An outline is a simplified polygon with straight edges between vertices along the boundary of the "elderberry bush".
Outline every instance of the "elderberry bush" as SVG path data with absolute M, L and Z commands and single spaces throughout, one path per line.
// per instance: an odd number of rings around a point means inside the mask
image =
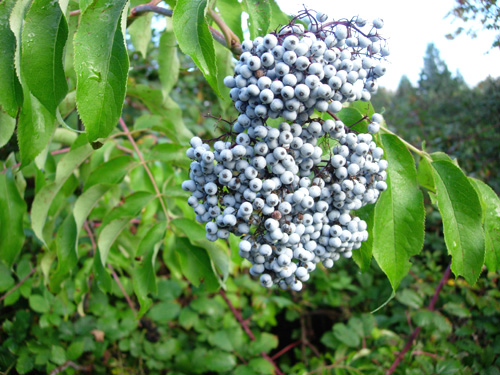
M 368 237 L 367 224 L 350 213 L 366 205 L 375 203 L 380 193 L 387 188 L 386 177 L 387 161 L 383 159 L 383 150 L 374 143 L 372 133 L 377 133 L 383 116 L 374 113 L 368 128 L 370 133 L 357 134 L 334 116 L 344 103 L 360 99 L 369 100 L 369 93 L 376 90 L 376 80 L 381 74 L 381 63 L 374 65 L 382 49 L 379 45 L 381 40 L 376 31 L 383 23 L 375 19 L 372 29 L 365 35 L 359 29 L 367 23 L 362 20 L 324 23 L 326 17 L 318 12 L 307 33 L 300 24 L 292 22 L 275 33 L 243 43 L 244 52 L 235 68 L 235 76 L 225 78 L 236 107 L 241 113 L 235 122 L 229 122 L 231 129 L 210 144 L 194 136 L 186 155 L 192 160 L 189 180 L 183 182 L 182 188 L 192 194 L 188 201 L 200 223 L 205 223 L 208 240 L 227 239 L 230 233 L 240 237 L 239 255 L 252 263 L 250 274 L 259 277 L 263 286 L 270 287 L 276 284 L 283 289 L 300 290 L 318 263 L 330 269 L 340 257 L 350 258 Z M 269 117 L 283 117 L 278 129 L 265 123 Z M 315 110 L 332 114 L 333 119 L 324 120 L 313 116 Z

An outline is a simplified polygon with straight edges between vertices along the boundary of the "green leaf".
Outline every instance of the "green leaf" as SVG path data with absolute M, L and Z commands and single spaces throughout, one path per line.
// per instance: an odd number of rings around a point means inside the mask
M 1 127 L 0 136 L 0 148 L 6 145 L 7 143 L 11 138 L 14 132 L 16 124 L 16 119 L 12 117 L 5 112 L 0 108 L 0 129 Z
M 234 355 L 229 353 L 221 352 L 223 351 L 211 350 L 207 355 L 206 365 L 208 370 L 218 373 L 229 371 L 236 365 L 236 359 Z
M 104 229 L 111 221 L 125 217 L 135 217 L 139 215 L 142 210 L 151 200 L 155 198 L 155 194 L 145 191 L 138 191 L 126 197 L 124 203 L 116 207 L 109 213 L 106 216 L 103 220 L 101 225 Z
M 97 184 L 88 189 L 78 197 L 76 201 L 73 209 L 73 213 L 75 220 L 76 230 L 77 228 L 76 242 L 78 239 L 79 233 L 86 219 L 92 210 L 98 202 L 104 195 L 107 192 L 111 189 L 112 185 L 108 184 Z M 77 246 L 77 241 L 75 244 L 75 249 Z
M 261 334 L 256 336 L 256 340 L 250 342 L 249 347 L 250 352 L 256 354 L 263 352 L 268 353 L 273 349 L 277 348 L 278 344 L 278 339 L 276 336 L 266 332 L 262 332 Z
M 0 259 L 10 266 L 14 261 L 21 250 L 25 238 L 23 222 L 24 216 L 27 210 L 27 205 L 23 198 L 20 194 L 16 186 L 15 179 L 10 168 L 3 173 L 0 173 Z
M 129 155 L 123 155 L 114 158 L 100 165 L 95 169 L 91 173 L 84 185 L 84 191 L 97 184 L 117 184 L 121 182 L 130 171 L 138 165 Z
M 217 79 L 217 70 L 214 43 L 213 38 L 209 30 L 205 17 L 208 4 L 208 0 L 178 0 L 173 15 L 173 24 L 175 33 L 181 49 L 184 53 L 190 56 L 203 74 L 215 93 L 220 96 Z
M 11 277 L 11 272 L 7 266 L 2 263 L 0 263 L 0 271 L 2 276 L 0 279 L 0 292 L 4 292 L 6 291 L 15 285 L 15 282 L 12 276 Z
M 54 293 L 58 293 L 61 287 L 61 283 L 77 263 L 77 250 L 75 246 L 77 242 L 77 228 L 73 214 L 69 213 L 66 217 L 64 221 L 58 230 L 56 238 L 56 249 L 58 261 L 57 268 L 51 279 L 51 289 Z
M 222 241 L 213 242 L 206 239 L 206 232 L 203 227 L 189 219 L 176 219 L 171 221 L 172 225 L 183 232 L 189 239 L 192 244 L 205 249 L 213 262 L 210 263 L 216 266 L 223 276 L 222 281 L 226 280 L 229 272 L 229 253 L 227 247 L 222 245 Z
M 480 199 L 483 215 L 483 227 L 485 235 L 485 263 L 487 267 L 491 272 L 495 272 L 500 269 L 500 199 L 490 187 L 481 181 L 475 179 L 469 178 Z
M 51 349 L 51 353 L 50 360 L 56 364 L 59 365 L 63 365 L 66 361 L 66 354 L 64 349 L 60 346 L 56 345 L 52 345 Z
M 17 134 L 22 166 L 26 166 L 31 162 L 46 148 L 50 141 L 56 127 L 55 117 L 51 115 L 49 111 L 29 92 L 24 97 L 24 102 L 19 117 Z
M 48 313 L 50 310 L 50 305 L 48 301 L 41 295 L 37 294 L 31 294 L 29 298 L 29 304 L 30 308 L 36 312 L 41 313 Z
M 196 325 L 199 319 L 199 315 L 188 307 L 184 307 L 186 308 L 183 308 L 179 316 L 179 323 L 183 328 L 188 330 L 192 328 L 195 324 Z M 208 339 L 210 340 L 211 335 Z
M 100 138 L 106 138 L 115 127 L 120 117 L 125 96 L 129 64 L 128 57 L 120 24 L 120 19 L 126 0 L 109 1 L 103 0 L 96 0 L 86 8 L 80 17 L 80 23 L 74 38 L 75 68 L 77 75 L 77 105 L 79 114 L 85 126 L 89 142 L 93 142 Z
M 5 0 L 0 3 L 0 107 L 11 117 L 15 118 L 17 114 L 19 106 L 21 106 L 23 101 L 23 96 L 22 87 L 16 73 L 15 64 L 16 38 L 9 24 L 9 18 L 17 0 Z M 3 128 L 3 120 L 2 125 Z
M 342 109 L 338 114 L 338 116 L 343 123 L 348 127 L 352 127 L 355 131 L 362 132 L 367 132 L 368 125 L 368 121 L 363 119 L 364 114 L 361 113 L 357 108 L 353 107 L 348 107 Z
M 49 209 L 55 197 L 66 181 L 83 162 L 89 157 L 92 152 L 90 145 L 86 144 L 70 151 L 69 153 L 62 157 L 57 166 L 56 175 L 54 182 L 47 184 L 36 194 L 31 211 L 31 218 L 33 231 L 40 240 L 45 243 L 45 240 L 43 236 L 43 230 Z
M 140 316 L 144 314 L 151 303 L 151 301 L 148 297 L 149 293 L 157 294 L 157 289 L 155 271 L 155 262 L 158 251 L 161 245 L 167 228 L 166 226 L 166 222 L 157 222 L 146 234 L 140 243 L 136 256 L 143 256 L 142 261 L 136 263 L 132 273 L 133 277 L 132 279 L 134 290 L 140 304 L 141 308 L 139 315 Z
M 158 52 L 159 75 L 164 99 L 168 96 L 170 92 L 177 82 L 179 73 L 180 61 L 179 63 L 177 41 L 174 33 L 167 23 L 167 30 L 161 34 Z
M 372 258 L 373 238 L 373 225 L 374 211 L 375 205 L 367 205 L 356 211 L 356 216 L 363 220 L 367 223 L 367 230 L 369 234 L 367 241 L 362 242 L 360 249 L 353 250 L 353 254 L 352 258 L 360 268 L 362 272 L 367 272 L 370 268 Z
M 434 193 L 436 190 L 434 178 L 431 163 L 427 158 L 423 157 L 420 160 L 418 165 L 417 176 L 418 183 L 425 188 Z
M 485 238 L 482 226 L 482 208 L 477 193 L 461 169 L 451 162 L 447 161 L 434 161 L 432 165 L 436 184 L 438 205 L 443 221 L 443 231 L 448 252 L 452 257 L 451 269 L 456 276 L 462 275 L 470 285 L 474 284 L 480 275 L 485 255 Z
M 248 26 L 250 33 L 251 39 L 255 39 L 258 36 L 265 36 L 269 28 L 270 22 L 272 15 L 271 5 L 269 0 L 243 0 L 243 2 L 245 9 L 249 16 L 248 21 Z
M 272 15 L 269 26 L 269 30 L 274 30 L 281 26 L 288 25 L 291 18 L 281 10 L 279 6 L 276 2 L 276 0 L 269 0 L 269 1 L 271 8 L 271 15 Z
M 373 254 L 379 265 L 388 277 L 394 291 L 396 290 L 404 276 L 408 273 L 410 265 L 409 258 L 419 253 L 423 246 L 425 213 L 422 194 L 417 185 L 417 176 L 413 158 L 406 147 L 395 135 L 383 134 L 381 138 L 385 151 L 385 156 L 388 162 L 387 190 L 381 194 L 374 211 L 373 238 Z
M 448 302 L 443 306 L 443 310 L 447 313 L 456 316 L 460 318 L 466 318 L 471 317 L 471 313 L 470 309 L 459 304 L 458 303 Z
M 72 341 L 67 350 L 67 355 L 68 359 L 74 361 L 78 359 L 83 353 L 85 350 L 85 341 L 82 339 L 76 341 Z
M 98 238 L 98 245 L 100 252 L 101 261 L 103 266 L 106 264 L 107 257 L 110 249 L 113 244 L 122 231 L 129 225 L 130 220 L 138 215 L 142 210 L 155 196 L 151 193 L 142 191 L 134 193 L 127 197 L 123 204 L 113 209 L 104 219 L 102 223 L 102 229 Z
M 57 107 L 67 93 L 68 88 L 63 67 L 63 53 L 68 34 L 68 27 L 64 16 L 58 3 L 52 0 L 34 0 L 26 16 L 22 34 L 22 44 L 21 65 L 22 75 L 32 94 L 55 116 Z
M 195 287 L 199 287 L 202 281 L 207 291 L 217 291 L 220 286 L 220 282 L 214 273 L 211 260 L 208 255 L 205 249 L 193 246 L 187 238 L 177 238 L 175 249 L 180 265 L 182 272 L 186 277 Z
M 128 27 L 128 31 L 130 35 L 131 42 L 137 52 L 138 51 L 145 59 L 147 56 L 147 52 L 150 41 L 151 43 L 152 30 L 151 23 L 153 15 L 152 11 L 144 14 L 139 17 Z M 143 3 L 145 3 L 141 0 L 131 0 L 131 7 L 134 7 Z
M 421 308 L 423 304 L 423 300 L 421 296 L 416 293 L 416 292 L 410 289 L 405 289 L 396 295 L 396 299 L 401 303 L 412 308 L 417 309 Z
M 333 333 L 336 339 L 350 347 L 358 347 L 360 344 L 360 338 L 357 333 L 343 323 L 336 323 L 333 327 Z
M 217 97 L 222 109 L 224 117 L 226 117 L 226 113 L 233 107 L 233 103 L 231 99 L 229 94 L 230 90 L 224 83 L 224 79 L 226 76 L 233 75 L 234 71 L 233 56 L 229 49 L 226 48 L 218 43 L 215 45 L 215 49 L 217 60 L 217 69 L 218 73 L 217 77 L 220 93 L 221 91 L 221 97 Z
M 20 374 L 25 374 L 29 372 L 33 369 L 34 365 L 34 357 L 26 350 L 27 351 L 23 351 L 17 360 L 16 365 L 16 369 L 19 373 Z

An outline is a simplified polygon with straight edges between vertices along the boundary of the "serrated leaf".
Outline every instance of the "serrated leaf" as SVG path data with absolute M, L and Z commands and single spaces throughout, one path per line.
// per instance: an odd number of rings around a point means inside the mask
M 485 263 L 489 271 L 494 272 L 500 269 L 500 199 L 490 187 L 480 180 L 469 178 L 480 199 L 483 215 L 483 226 L 485 237 Z
M 484 262 L 485 250 L 484 233 L 482 227 L 482 208 L 477 193 L 461 169 L 451 162 L 447 161 L 436 161 L 432 163 L 437 192 L 438 207 L 442 217 L 445 242 L 449 253 L 452 257 L 451 269 L 456 276 L 463 276 L 469 284 L 473 285 L 479 276 Z
M 16 124 L 16 119 L 12 117 L 5 112 L 0 108 L 0 129 L 1 127 L 0 136 L 0 148 L 7 144 L 8 142 L 11 138 L 14 132 Z
M 17 0 L 5 0 L 0 3 L 0 107 L 13 118 L 17 116 L 18 108 L 22 105 L 23 97 L 22 86 L 16 73 L 15 64 L 16 42 L 16 38 L 10 26 L 9 18 Z
M 249 16 L 248 21 L 248 27 L 250 32 L 250 36 L 253 40 L 258 36 L 265 36 L 269 28 L 271 17 L 272 19 L 272 11 L 271 6 L 269 0 L 243 0 L 243 2 L 245 9 Z
M 43 236 L 43 230 L 49 209 L 55 197 L 66 181 L 80 165 L 82 163 L 89 157 L 92 152 L 91 146 L 87 144 L 72 150 L 61 158 L 57 166 L 56 175 L 54 182 L 47 184 L 36 194 L 31 211 L 31 219 L 33 231 L 40 240 L 45 243 L 45 240 Z
M 32 94 L 48 109 L 52 116 L 55 116 L 57 107 L 67 93 L 68 88 L 63 67 L 63 53 L 68 34 L 68 27 L 65 18 L 57 1 L 51 0 L 34 0 L 26 16 L 22 33 L 22 43 L 21 68 L 23 77 Z
M 0 259 L 10 266 L 14 261 L 21 250 L 25 239 L 23 222 L 24 216 L 27 210 L 27 205 L 22 196 L 20 195 L 11 169 L 9 168 L 4 173 L 0 173 Z
M 412 155 L 396 135 L 383 134 L 381 138 L 388 164 L 387 190 L 381 194 L 374 210 L 373 241 L 373 254 L 379 265 L 389 279 L 395 292 L 404 276 L 408 273 L 410 265 L 409 258 L 419 253 L 423 246 L 425 213 L 422 194 L 417 185 L 417 174 Z
M 80 17 L 80 23 L 74 38 L 75 68 L 77 75 L 77 105 L 79 114 L 85 126 L 89 142 L 93 142 L 100 138 L 106 138 L 115 127 L 120 117 L 125 95 L 129 64 L 128 57 L 120 24 L 120 17 L 127 0 L 119 0 L 112 2 L 104 0 L 96 0 L 86 8 Z
M 178 47 L 175 35 L 171 28 L 167 24 L 167 30 L 161 34 L 158 52 L 159 75 L 164 99 L 168 96 L 170 92 L 177 82 L 179 73 L 180 62 L 177 54 L 178 52 Z
M 173 21 L 174 31 L 181 49 L 186 54 L 190 56 L 203 74 L 215 93 L 220 96 L 221 95 L 218 88 L 216 59 L 213 38 L 209 30 L 205 17 L 208 4 L 208 0 L 178 0 L 173 15 Z
M 51 115 L 49 111 L 29 92 L 24 97 L 24 102 L 19 117 L 17 132 L 19 148 L 20 151 L 22 167 L 26 166 L 31 162 L 46 148 L 50 141 L 56 127 L 55 117 Z
M 151 20 L 152 22 L 153 12 L 149 12 L 138 17 L 128 28 L 128 31 L 130 35 L 131 42 L 137 52 L 138 51 L 145 59 L 147 56 L 147 52 L 149 44 L 151 41 L 152 29 Z M 134 7 L 143 3 L 145 3 L 141 0 L 131 0 L 131 7 Z
M 429 190 L 434 193 L 436 191 L 433 173 L 431 163 L 427 158 L 423 157 L 420 160 L 418 165 L 417 176 L 418 183 L 425 188 Z

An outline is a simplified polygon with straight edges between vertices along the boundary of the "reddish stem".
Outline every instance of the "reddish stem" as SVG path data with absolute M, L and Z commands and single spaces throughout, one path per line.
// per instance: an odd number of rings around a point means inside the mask
M 11 294 L 16 291 L 19 287 L 23 285 L 36 270 L 36 268 L 32 268 L 29 274 L 25 276 L 22 280 L 11 289 L 7 292 L 1 297 L 0 298 L 0 302 L 2 301 Z
M 220 288 L 219 293 L 225 301 L 229 307 L 233 314 L 240 324 L 240 325 L 250 338 L 253 342 L 256 340 L 255 336 L 249 327 L 247 323 L 243 318 L 240 312 L 234 307 L 224 291 Z M 261 352 L 261 356 L 273 365 L 276 375 L 284 375 L 279 368 L 272 358 L 265 352 Z
M 412 333 L 406 344 L 395 360 L 392 365 L 386 373 L 386 375 L 391 375 L 395 371 L 399 364 L 403 359 L 404 356 L 409 350 L 412 346 L 414 341 L 418 335 L 422 327 L 417 327 Z M 440 281 L 430 302 L 428 306 L 428 311 L 434 311 L 435 307 L 439 294 L 443 287 L 446 282 L 450 276 L 451 272 L 451 263 L 445 271 Z

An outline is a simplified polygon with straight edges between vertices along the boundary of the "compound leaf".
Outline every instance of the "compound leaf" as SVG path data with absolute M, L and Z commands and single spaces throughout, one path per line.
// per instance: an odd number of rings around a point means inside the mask
M 473 285 L 479 276 L 484 262 L 485 250 L 485 238 L 482 226 L 482 208 L 477 193 L 461 169 L 451 162 L 444 160 L 432 161 L 433 172 L 436 185 L 438 205 L 442 218 L 445 241 L 448 251 L 452 258 L 451 269 L 456 276 L 462 275 L 469 284 Z

